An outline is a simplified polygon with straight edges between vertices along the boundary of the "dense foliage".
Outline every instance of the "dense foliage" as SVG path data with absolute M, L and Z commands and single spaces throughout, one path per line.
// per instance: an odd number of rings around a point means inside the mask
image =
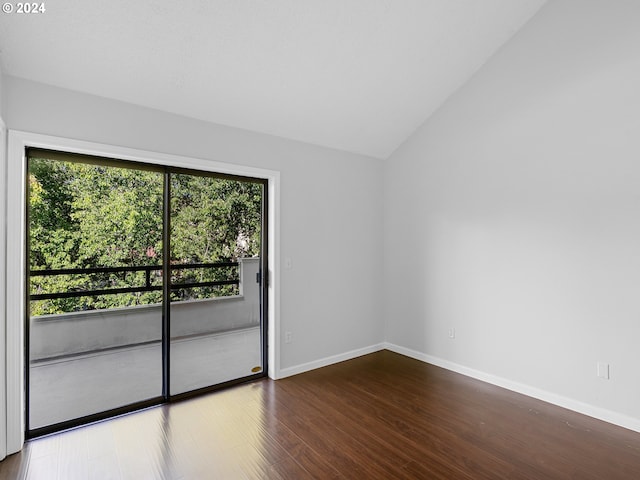
M 29 159 L 29 260 L 31 270 L 131 266 L 156 266 L 152 273 L 152 285 L 162 285 L 163 227 L 163 172 L 42 159 Z M 218 262 L 259 255 L 262 189 L 260 184 L 211 177 L 171 173 L 171 237 L 171 265 Z M 112 273 L 36 276 L 31 276 L 31 293 L 53 293 L 139 286 L 145 285 L 145 272 Z M 161 298 L 161 292 L 139 292 L 31 301 L 31 315 L 36 315 L 157 303 Z M 236 274 L 232 268 L 222 269 L 173 269 L 171 281 L 175 284 L 226 279 Z M 235 293 L 235 286 L 185 288 L 172 291 L 172 300 L 183 300 Z

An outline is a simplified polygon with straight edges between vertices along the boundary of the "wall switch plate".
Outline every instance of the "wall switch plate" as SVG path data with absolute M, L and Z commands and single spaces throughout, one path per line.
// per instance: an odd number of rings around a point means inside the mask
M 287 331 L 286 333 L 285 331 L 285 343 L 290 344 L 288 343 L 292 343 L 293 339 L 293 337 L 292 332 Z
M 455 328 L 449 328 L 448 333 L 448 335 L 450 339 L 454 339 L 455 337 Z
M 285 269 L 292 269 L 292 260 L 290 257 L 286 257 L 284 260 L 284 265 Z
M 599 378 L 608 379 L 610 378 L 609 371 L 609 364 L 602 362 L 597 362 L 597 375 Z

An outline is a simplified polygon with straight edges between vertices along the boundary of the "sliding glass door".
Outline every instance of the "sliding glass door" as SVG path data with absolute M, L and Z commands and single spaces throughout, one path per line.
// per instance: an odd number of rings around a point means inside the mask
M 157 171 L 128 168 L 127 164 L 80 162 L 73 156 L 61 157 L 54 153 L 33 151 L 29 156 L 28 171 L 29 278 L 28 361 L 28 430 L 34 430 L 161 397 L 162 393 L 162 364 L 161 359 L 162 311 L 159 305 L 162 299 L 162 239 L 163 173 Z
M 170 394 L 177 395 L 263 372 L 261 314 L 261 274 L 263 184 L 190 172 L 172 174 L 170 185 L 170 248 L 171 252 L 170 319 L 171 330 L 170 355 Z
M 266 367 L 263 265 L 266 261 L 264 240 L 266 184 L 262 180 L 231 177 L 51 151 L 28 149 L 27 267 L 28 290 L 26 324 L 27 436 L 33 436 L 166 401 L 171 398 L 264 374 Z

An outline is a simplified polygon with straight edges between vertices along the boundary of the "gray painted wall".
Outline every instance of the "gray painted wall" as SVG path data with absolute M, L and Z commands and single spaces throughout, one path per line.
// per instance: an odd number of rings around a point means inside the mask
M 382 249 L 382 162 L 375 159 L 190 119 L 128 104 L 10 77 L 4 77 L 7 91 L 6 120 L 9 128 L 70 138 L 281 171 L 281 258 L 292 258 L 292 269 L 281 270 L 281 332 L 293 332 L 293 342 L 286 344 L 281 340 L 281 368 L 288 368 L 377 344 L 383 341 L 383 323 L 379 260 Z
M 4 108 L 6 103 L 5 100 L 4 75 L 0 66 L 0 119 L 3 119 L 5 116 L 5 108 Z
M 548 397 L 562 398 L 631 418 L 640 429 L 640 384 L 638 380 L 640 324 L 640 58 L 639 2 L 565 1 L 548 3 L 527 25 L 385 163 L 385 294 L 386 338 L 389 343 L 548 393 Z M 596 377 L 597 361 L 610 364 L 610 381 Z M 455 328 L 455 339 L 449 339 L 449 328 Z
M 0 461 L 6 456 L 6 413 L 6 370 L 6 345 L 5 328 L 6 282 L 6 247 L 4 226 L 6 223 L 6 171 L 7 135 L 4 124 L 4 98 L 5 94 L 4 77 L 0 67 L 0 306 L 0 423 Z

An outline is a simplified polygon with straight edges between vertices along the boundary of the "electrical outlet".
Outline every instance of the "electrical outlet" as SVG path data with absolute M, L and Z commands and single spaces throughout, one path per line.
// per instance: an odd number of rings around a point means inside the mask
M 609 364 L 602 362 L 597 362 L 597 376 L 600 378 L 609 380 L 608 379 L 610 378 L 609 371 Z
M 292 343 L 293 339 L 293 335 L 292 332 L 288 331 L 286 332 L 285 333 L 285 343 L 290 344 L 288 343 Z
M 454 339 L 455 337 L 455 328 L 449 328 L 448 331 L 448 335 L 450 339 Z

